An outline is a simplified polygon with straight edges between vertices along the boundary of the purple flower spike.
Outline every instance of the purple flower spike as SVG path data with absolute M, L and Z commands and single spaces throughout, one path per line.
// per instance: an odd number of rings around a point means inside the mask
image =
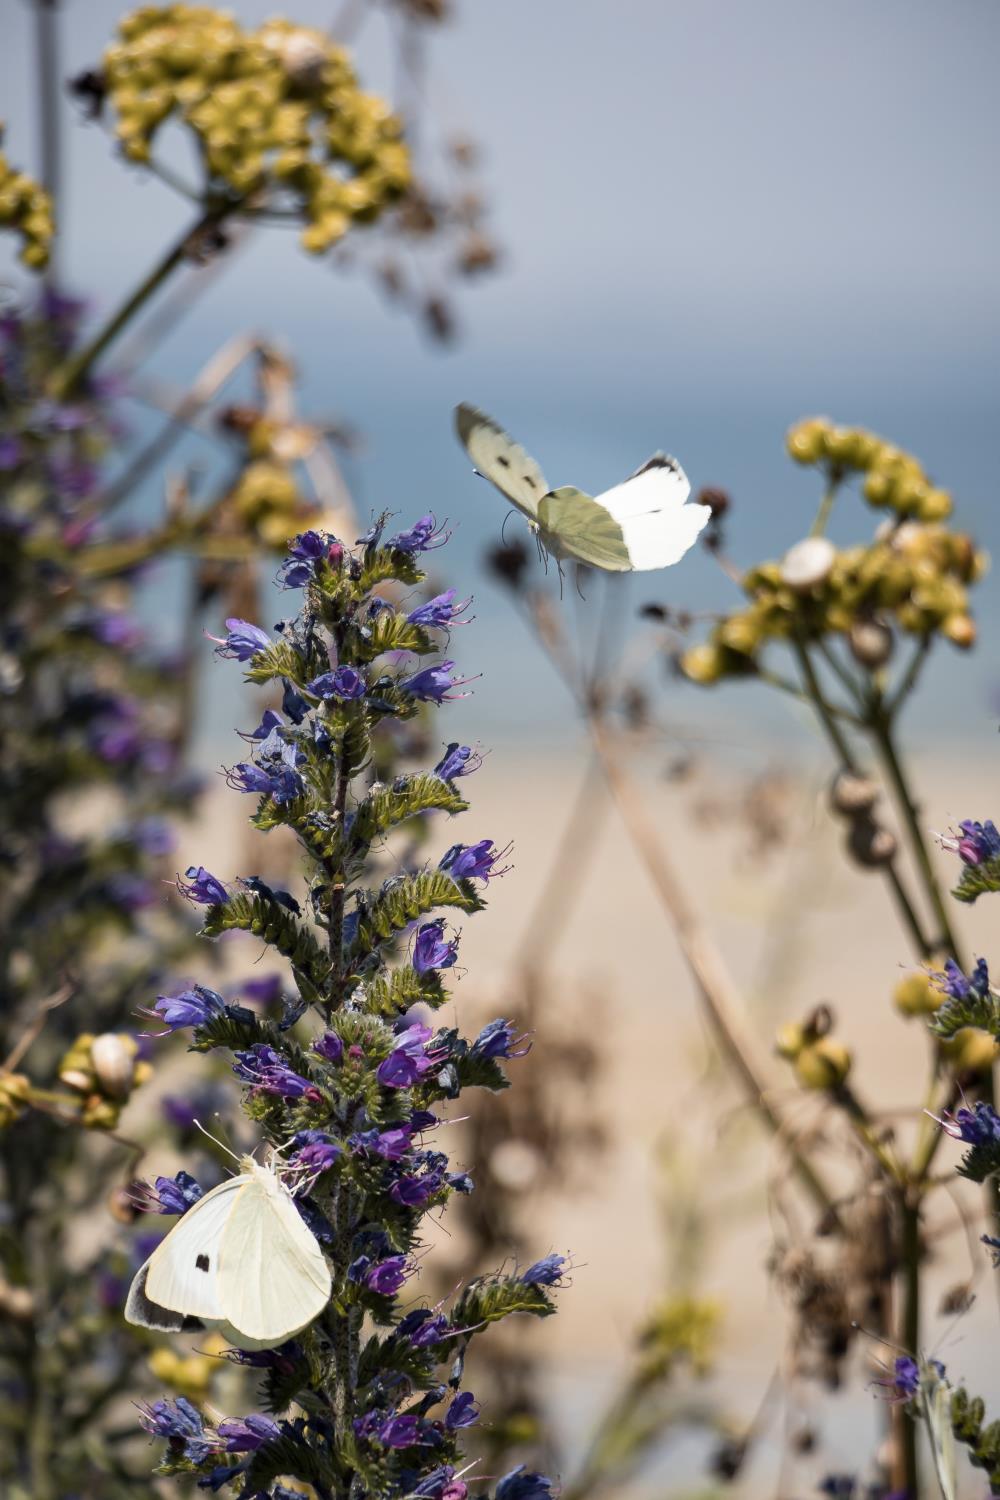
M 317 677 L 307 684 L 307 691 L 325 700 L 334 699 L 345 701 L 352 701 L 364 696 L 366 689 L 364 677 L 352 667 L 344 666 Z
M 525 1035 L 515 1036 L 516 1028 L 513 1022 L 498 1018 L 483 1028 L 472 1045 L 472 1053 L 477 1056 L 488 1058 L 514 1058 L 526 1055 L 530 1048 Z
M 233 1070 L 239 1078 L 260 1092 L 288 1099 L 304 1098 L 317 1103 L 322 1097 L 318 1089 L 307 1080 L 290 1069 L 275 1049 L 266 1044 L 259 1043 L 247 1050 L 236 1052 Z
M 485 881 L 506 874 L 510 867 L 496 868 L 499 861 L 509 853 L 510 845 L 499 851 L 492 840 L 484 839 L 471 846 L 456 844 L 447 851 L 440 861 L 440 868 L 447 871 L 456 879 L 481 879 Z
M 207 905 L 222 905 L 228 903 L 229 895 L 224 884 L 202 866 L 190 866 L 185 872 L 184 882 L 178 877 L 176 882 L 178 890 L 192 902 Z
M 420 518 L 408 531 L 401 532 L 387 540 L 386 546 L 395 550 L 412 554 L 434 549 L 444 544 L 449 538 L 451 533 L 445 531 L 443 525 L 439 528 L 433 513 L 428 513 Z
M 223 638 L 211 636 L 207 638 L 217 642 L 216 655 L 245 662 L 271 645 L 270 637 L 262 630 L 251 623 L 236 617 L 231 617 L 226 619 L 227 635 Z
M 482 765 L 482 755 L 470 747 L 461 745 L 457 742 L 451 742 L 447 747 L 446 753 L 434 768 L 434 774 L 444 780 L 452 780 L 472 773 Z
M 225 1444 L 225 1452 L 252 1452 L 281 1436 L 281 1428 L 273 1418 L 260 1414 L 252 1414 L 242 1419 L 224 1420 L 218 1424 L 218 1432 Z
M 435 970 L 449 968 L 455 964 L 458 951 L 458 939 L 444 940 L 444 919 L 437 919 L 431 922 L 422 924 L 417 931 L 411 958 L 412 965 L 416 972 L 422 975 Z
M 527 1285 L 556 1286 L 560 1284 L 565 1273 L 566 1263 L 565 1257 L 552 1253 L 530 1266 L 521 1276 L 520 1280 Z
M 965 819 L 958 825 L 961 831 L 960 836 L 951 836 L 941 840 L 944 847 L 958 853 L 964 863 L 973 866 L 1000 857 L 1000 832 L 993 821 L 988 820 L 983 823 Z
M 157 997 L 151 1012 L 161 1019 L 169 1032 L 184 1028 L 202 1026 L 213 1018 L 220 1017 L 226 1013 L 226 1006 L 221 996 L 213 990 L 198 984 L 176 996 L 161 995 Z
M 200 1463 L 217 1449 L 216 1442 L 206 1433 L 202 1414 L 182 1395 L 174 1401 L 160 1399 L 147 1406 L 139 1406 L 141 1425 L 153 1436 L 167 1439 L 172 1450 L 195 1464 Z
M 407 623 L 431 628 L 448 629 L 456 625 L 470 623 L 459 618 L 472 602 L 471 596 L 460 602 L 455 603 L 456 589 L 451 588 L 414 609 L 407 616 Z
M 400 680 L 399 686 L 418 700 L 439 703 L 469 696 L 469 694 L 452 691 L 463 686 L 476 678 L 464 679 L 450 675 L 456 665 L 453 661 L 447 660 L 434 666 L 427 667 L 411 675 Z
M 155 1180 L 155 1195 L 150 1202 L 149 1206 L 152 1211 L 167 1215 L 182 1215 L 203 1197 L 203 1190 L 198 1182 L 189 1174 L 181 1170 L 172 1178 L 158 1176 Z
M 455 1396 L 448 1409 L 445 1419 L 445 1426 L 450 1431 L 459 1430 L 475 1424 L 479 1419 L 480 1411 L 472 1392 L 461 1392 Z

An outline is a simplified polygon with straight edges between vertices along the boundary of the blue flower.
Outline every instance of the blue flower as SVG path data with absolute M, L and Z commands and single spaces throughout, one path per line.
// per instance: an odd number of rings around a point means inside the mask
M 247 793 L 270 796 L 274 802 L 280 805 L 293 800 L 303 793 L 303 784 L 299 775 L 292 767 L 280 761 L 267 766 L 257 765 L 249 762 L 239 763 L 226 772 L 227 783 L 234 789 Z
M 526 1470 L 523 1464 L 518 1466 L 503 1477 L 497 1484 L 495 1494 L 497 1500 L 550 1500 L 552 1480 L 546 1476 Z
M 985 1234 L 981 1236 L 981 1242 L 987 1246 L 990 1251 L 994 1268 L 1000 1269 L 1000 1238 L 993 1237 Z
M 945 840 L 946 846 L 954 848 L 959 854 L 963 862 L 972 866 L 1000 857 L 1000 832 L 993 821 L 988 820 L 984 823 L 967 820 L 960 822 L 961 837 L 954 840 Z
M 342 666 L 333 671 L 322 674 L 307 684 L 307 691 L 325 700 L 332 699 L 351 701 L 364 696 L 366 689 L 366 683 L 362 675 L 350 666 Z
M 405 1282 L 410 1270 L 406 1255 L 394 1255 L 372 1264 L 365 1269 L 362 1283 L 370 1290 L 380 1295 L 393 1296 L 397 1293 Z
M 398 1088 L 410 1087 L 440 1059 L 433 1053 L 425 1053 L 425 1043 L 430 1040 L 432 1033 L 428 1027 L 414 1023 L 397 1035 L 395 1048 L 379 1065 L 376 1071 L 377 1081 L 385 1087 Z
M 302 588 L 315 577 L 319 566 L 338 544 L 327 537 L 313 530 L 309 530 L 295 537 L 289 548 L 288 555 L 280 571 L 282 584 L 286 588 Z
M 312 1130 L 298 1132 L 292 1144 L 297 1148 L 289 1159 L 292 1166 L 301 1167 L 314 1177 L 330 1170 L 342 1154 L 341 1147 L 331 1140 L 323 1132 Z
M 226 619 L 227 635 L 223 638 L 208 636 L 217 643 L 216 655 L 244 662 L 251 660 L 256 654 L 268 648 L 271 644 L 271 639 L 263 630 L 249 622 L 235 617 L 231 617 Z
M 161 1214 L 182 1215 L 203 1197 L 203 1190 L 198 1182 L 189 1174 L 181 1169 L 174 1178 L 159 1176 L 155 1179 L 156 1194 L 150 1207 L 155 1204 L 155 1211 Z
M 280 1426 L 273 1418 L 260 1414 L 252 1414 L 242 1419 L 232 1419 L 219 1422 L 217 1431 L 224 1442 L 226 1452 L 244 1452 L 255 1451 L 266 1443 L 273 1441 L 282 1435 Z
M 209 905 L 221 905 L 228 902 L 229 894 L 224 884 L 202 866 L 190 866 L 185 872 L 185 881 L 181 881 L 179 876 L 176 883 L 178 890 L 194 903 Z
M 432 1445 L 436 1440 L 436 1436 L 415 1413 L 394 1414 L 379 1426 L 376 1434 L 382 1445 L 389 1448 L 398 1449 L 421 1445 Z
M 208 1021 L 226 1015 L 227 1007 L 220 994 L 206 987 L 196 984 L 192 988 L 176 996 L 158 995 L 151 1012 L 164 1021 L 168 1031 L 205 1025 Z
M 418 974 L 425 974 L 433 970 L 449 968 L 456 962 L 458 949 L 458 939 L 445 940 L 443 935 L 445 926 L 444 919 L 437 919 L 420 926 L 417 931 L 411 958 L 412 966 Z
M 484 839 L 471 846 L 459 844 L 452 846 L 442 857 L 439 863 L 440 868 L 447 871 L 456 879 L 489 879 L 506 873 L 509 866 L 502 869 L 495 868 L 498 861 L 509 852 L 510 845 L 499 851 L 492 840 Z
M 338 1034 L 328 1030 L 322 1037 L 313 1041 L 312 1050 L 331 1063 L 338 1064 L 342 1061 L 344 1049 L 342 1040 Z
M 936 986 L 951 998 L 960 1001 L 967 1000 L 971 998 L 982 999 L 989 993 L 990 985 L 987 961 L 982 958 L 978 959 L 972 974 L 966 976 L 952 958 L 945 960 L 944 972 L 933 976 Z
M 448 540 L 450 533 L 445 532 L 443 527 L 437 528 L 436 518 L 431 512 L 420 518 L 413 527 L 388 539 L 386 546 L 401 552 L 414 553 L 430 550 L 442 545 Z
M 318 1102 L 322 1096 L 312 1083 L 293 1071 L 279 1054 L 270 1045 L 259 1043 L 247 1050 L 236 1052 L 233 1070 L 240 1079 L 248 1083 L 257 1091 L 289 1099 L 305 1098 L 313 1102 Z
M 435 1314 L 431 1308 L 415 1308 L 403 1317 L 397 1325 L 395 1331 L 396 1337 L 408 1339 L 416 1348 L 430 1347 L 439 1342 L 447 1335 L 449 1328 L 448 1319 L 442 1314 Z
M 139 1405 L 140 1421 L 145 1430 L 154 1436 L 167 1439 L 172 1453 L 198 1465 L 218 1448 L 214 1438 L 206 1434 L 203 1418 L 198 1410 L 182 1395 L 174 1401 L 160 1399 L 148 1405 Z
M 566 1262 L 565 1258 L 555 1253 L 551 1253 L 528 1268 L 519 1278 L 524 1283 L 528 1285 L 551 1286 L 559 1285 L 565 1273 Z
M 515 1037 L 516 1028 L 513 1022 L 498 1018 L 487 1024 L 481 1031 L 473 1043 L 471 1050 L 474 1055 L 486 1058 L 510 1058 L 524 1056 L 530 1049 L 530 1045 L 520 1046 L 526 1039 L 524 1035 Z
M 450 742 L 445 753 L 432 772 L 443 780 L 452 780 L 458 777 L 472 773 L 482 765 L 482 756 L 471 747 L 461 745 L 457 742 Z
M 955 1138 L 974 1146 L 1000 1145 L 1000 1118 L 991 1105 L 984 1101 L 977 1101 L 972 1110 L 966 1107 L 958 1108 L 951 1121 L 942 1122 L 946 1132 Z
M 451 691 L 475 679 L 471 678 L 465 679 L 449 676 L 456 665 L 453 661 L 447 660 L 435 665 L 424 668 L 413 674 L 400 680 L 399 687 L 421 701 L 431 701 L 439 703 L 469 696 L 468 694 Z
M 473 1425 L 478 1421 L 480 1413 L 475 1398 L 471 1392 L 459 1392 L 452 1401 L 445 1416 L 445 1424 L 448 1430 L 453 1431 Z
M 469 623 L 458 618 L 472 602 L 471 596 L 455 604 L 456 589 L 451 588 L 412 610 L 406 617 L 408 623 L 425 627 L 447 629 L 457 624 Z

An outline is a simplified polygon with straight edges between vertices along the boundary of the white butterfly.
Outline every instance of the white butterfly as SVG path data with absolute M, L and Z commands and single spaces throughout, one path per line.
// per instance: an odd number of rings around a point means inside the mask
M 214 1326 L 233 1344 L 246 1349 L 270 1348 L 287 1340 L 314 1320 L 330 1300 L 331 1273 L 318 1241 L 301 1218 L 291 1193 L 272 1164 L 261 1166 L 250 1156 L 240 1158 L 241 1173 L 215 1187 L 187 1211 L 136 1274 L 126 1303 L 125 1318 L 133 1324 L 168 1331 Z
M 712 515 L 709 506 L 686 503 L 691 486 L 678 461 L 658 452 L 622 483 L 594 497 L 571 486 L 550 489 L 538 464 L 490 416 L 464 403 L 454 410 L 457 434 L 477 470 L 526 516 L 542 547 L 558 559 L 569 558 L 611 572 L 658 569 L 677 563 L 695 542 Z

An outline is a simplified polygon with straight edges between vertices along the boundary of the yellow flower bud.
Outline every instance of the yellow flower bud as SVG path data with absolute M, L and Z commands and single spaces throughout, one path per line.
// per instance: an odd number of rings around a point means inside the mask
M 774 1045 L 778 1055 L 788 1060 L 793 1061 L 798 1057 L 806 1044 L 806 1037 L 804 1028 L 800 1023 L 788 1022 L 781 1025 L 776 1032 Z
M 893 1003 L 900 1014 L 909 1017 L 924 1016 L 932 1013 L 939 1008 L 945 997 L 943 993 L 933 982 L 928 971 L 919 971 L 906 975 L 898 981 L 893 991 Z
M 952 498 L 948 492 L 938 489 L 931 489 L 925 495 L 917 507 L 917 514 L 920 520 L 930 523 L 945 521 L 951 514 L 953 509 Z
M 955 645 L 962 649 L 970 649 L 975 643 L 977 636 L 977 631 L 975 623 L 969 615 L 960 613 L 947 616 L 941 626 L 941 633 Z
M 719 625 L 716 634 L 718 643 L 732 651 L 749 656 L 757 649 L 761 640 L 761 633 L 758 623 L 749 614 L 734 614 Z
M 693 647 L 683 654 L 680 661 L 681 669 L 691 681 L 704 685 L 708 685 L 718 681 L 726 675 L 726 655 L 716 644 L 704 643 Z
M 826 436 L 829 430 L 829 423 L 820 418 L 812 418 L 799 423 L 791 428 L 786 437 L 786 448 L 789 455 L 794 461 L 804 465 L 815 464 L 825 455 Z
M 795 1069 L 800 1082 L 806 1087 L 818 1090 L 829 1090 L 843 1083 L 850 1073 L 852 1062 L 851 1053 L 844 1045 L 831 1036 L 823 1036 L 803 1049 L 795 1059 Z
M 989 1034 L 977 1028 L 967 1027 L 960 1030 L 943 1045 L 943 1050 L 957 1072 L 986 1072 L 992 1067 L 997 1055 L 997 1045 Z

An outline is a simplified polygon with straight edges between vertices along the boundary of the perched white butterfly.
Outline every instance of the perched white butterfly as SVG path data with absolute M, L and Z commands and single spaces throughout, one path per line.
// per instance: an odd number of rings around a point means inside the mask
M 944 1500 L 956 1500 L 957 1479 L 956 1468 L 956 1444 L 951 1418 L 951 1403 L 952 1389 L 944 1374 L 943 1366 L 937 1360 L 927 1360 L 920 1363 L 919 1394 L 919 1407 L 929 1433 L 935 1470 Z
M 593 498 L 570 485 L 551 490 L 539 466 L 490 416 L 465 403 L 455 409 L 456 432 L 477 470 L 526 516 L 543 549 L 560 560 L 570 558 L 605 571 L 620 572 L 663 568 L 678 562 L 694 543 L 712 514 L 708 506 L 685 503 L 690 493 L 690 483 L 677 461 L 658 452 L 625 481 Z
M 124 1315 L 133 1324 L 172 1332 L 201 1326 L 216 1327 L 233 1344 L 246 1349 L 269 1348 L 286 1341 L 316 1318 L 328 1302 L 331 1289 L 331 1271 L 316 1238 L 304 1222 L 287 1187 L 272 1164 L 261 1166 L 250 1156 L 240 1158 L 241 1173 L 215 1187 L 188 1210 L 134 1276 Z

